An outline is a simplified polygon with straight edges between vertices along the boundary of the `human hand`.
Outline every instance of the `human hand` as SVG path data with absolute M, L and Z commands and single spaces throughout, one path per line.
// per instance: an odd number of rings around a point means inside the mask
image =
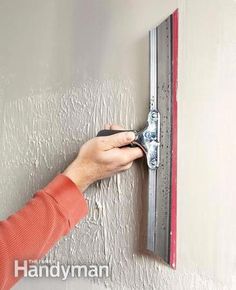
M 70 178 L 80 189 L 82 192 L 95 181 L 109 177 L 119 172 L 124 171 L 130 168 L 134 160 L 142 157 L 144 152 L 138 147 L 127 147 L 119 148 L 130 144 L 135 138 L 135 134 L 132 132 L 122 132 L 110 136 L 102 137 L 96 137 L 83 144 L 76 159 L 68 167 L 63 174 Z M 114 125 L 106 125 L 104 129 L 118 130 L 122 130 L 122 127 Z

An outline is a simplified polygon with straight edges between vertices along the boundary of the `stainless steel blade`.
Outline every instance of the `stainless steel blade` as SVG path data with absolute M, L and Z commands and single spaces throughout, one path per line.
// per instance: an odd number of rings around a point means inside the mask
M 161 120 L 161 133 L 160 166 L 156 169 L 149 169 L 148 198 L 147 236 L 147 250 L 161 257 L 165 262 L 169 263 L 170 257 L 170 237 L 171 233 L 170 226 L 171 204 L 171 172 L 172 150 L 172 14 L 156 28 L 150 31 L 149 37 L 150 53 L 150 110 L 154 109 L 159 111 Z

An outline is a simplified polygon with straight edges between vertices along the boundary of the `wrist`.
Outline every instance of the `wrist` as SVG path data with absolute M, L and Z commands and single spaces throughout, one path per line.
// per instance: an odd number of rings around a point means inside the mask
M 84 169 L 81 168 L 79 169 L 73 166 L 73 164 L 72 164 L 63 172 L 63 176 L 64 175 L 71 179 L 74 184 L 78 187 L 81 192 L 83 192 L 88 188 L 91 183 L 87 177 L 83 174 L 84 170 Z

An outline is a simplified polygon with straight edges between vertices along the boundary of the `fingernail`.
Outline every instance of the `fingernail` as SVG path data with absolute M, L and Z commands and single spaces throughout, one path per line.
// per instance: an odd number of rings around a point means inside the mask
M 135 135 L 134 132 L 126 132 L 126 136 L 127 140 L 131 142 L 135 139 Z
M 139 147 L 140 151 L 139 154 L 140 152 L 140 158 L 144 156 L 144 151 L 140 148 Z

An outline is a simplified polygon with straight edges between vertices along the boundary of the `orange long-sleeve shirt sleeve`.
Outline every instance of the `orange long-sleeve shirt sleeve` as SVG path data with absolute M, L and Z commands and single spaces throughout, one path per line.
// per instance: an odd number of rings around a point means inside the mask
M 67 234 L 75 225 L 82 218 L 87 214 L 88 210 L 87 203 L 82 194 L 75 184 L 66 176 L 60 174 L 42 190 L 38 191 L 30 201 L 20 210 L 6 219 L 0 222 L 0 289 L 10 289 L 16 283 L 19 278 L 14 277 L 14 263 L 17 259 L 21 263 L 25 260 L 36 260 L 44 256 L 48 251 L 62 236 Z

